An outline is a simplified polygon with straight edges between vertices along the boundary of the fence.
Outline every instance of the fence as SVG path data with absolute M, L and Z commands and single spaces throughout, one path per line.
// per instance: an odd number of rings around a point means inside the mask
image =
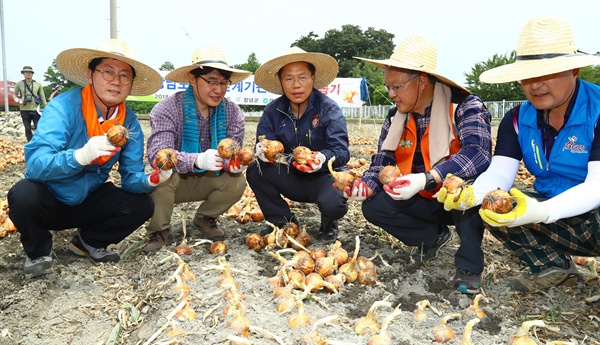
M 357 119 L 361 117 L 364 119 L 384 119 L 393 105 L 379 105 L 377 106 L 364 106 L 361 108 L 341 108 L 345 117 L 351 119 Z M 525 101 L 504 101 L 494 101 L 484 102 L 484 105 L 487 107 L 491 114 L 492 119 L 501 119 L 506 112 L 512 108 L 521 104 Z M 263 112 L 246 112 L 245 115 L 248 116 L 260 117 Z

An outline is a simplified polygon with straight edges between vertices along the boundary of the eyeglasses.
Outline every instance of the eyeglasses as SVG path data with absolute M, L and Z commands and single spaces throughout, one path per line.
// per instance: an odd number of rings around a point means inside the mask
M 389 92 L 392 92 L 397 93 L 399 89 L 411 82 L 411 81 L 415 79 L 420 75 L 416 75 L 407 81 L 397 86 L 392 86 L 384 85 L 385 89 Z
M 286 85 L 293 85 L 296 80 L 299 84 L 304 85 L 310 82 L 312 78 L 312 76 L 301 76 L 297 78 L 291 77 L 285 77 L 281 79 L 281 82 Z
M 219 82 L 214 81 L 210 81 L 206 79 L 201 76 L 197 76 L 206 82 L 210 87 L 214 88 L 218 88 L 225 89 L 230 85 L 231 85 L 231 81 L 229 79 Z
M 94 71 L 100 72 L 104 80 L 108 81 L 112 81 L 116 78 L 117 74 L 113 71 L 107 70 L 101 70 L 97 69 Z M 133 77 L 129 75 L 125 74 L 119 74 L 119 79 L 120 83 L 124 85 L 128 85 L 132 83 Z

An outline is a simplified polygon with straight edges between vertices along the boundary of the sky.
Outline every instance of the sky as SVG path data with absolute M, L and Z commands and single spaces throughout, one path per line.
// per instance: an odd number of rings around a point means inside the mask
M 230 65 L 245 63 L 253 52 L 261 64 L 279 55 L 295 41 L 311 32 L 322 38 L 328 30 L 339 29 L 345 24 L 357 25 L 364 31 L 370 27 L 394 34 L 395 45 L 408 35 L 419 34 L 428 37 L 436 44 L 438 51 L 437 72 L 461 84 L 465 83 L 465 76 L 477 62 L 485 62 L 496 54 L 506 54 L 516 49 L 519 33 L 527 21 L 536 16 L 545 15 L 562 17 L 570 23 L 579 49 L 593 54 L 600 50 L 600 0 L 501 0 L 441 0 L 437 1 L 419 0 L 269 0 L 117 0 L 116 18 L 117 37 L 127 42 L 134 51 L 138 60 L 158 70 L 164 62 L 169 61 L 176 67 L 190 64 L 193 52 L 199 45 L 214 44 L 222 49 Z M 2 47 L 0 79 L 15 81 L 22 79 L 20 72 L 23 66 L 30 65 L 35 70 L 34 78 L 46 85 L 42 75 L 61 51 L 72 48 L 95 48 L 103 40 L 110 38 L 110 0 L 0 0 L 2 7 Z

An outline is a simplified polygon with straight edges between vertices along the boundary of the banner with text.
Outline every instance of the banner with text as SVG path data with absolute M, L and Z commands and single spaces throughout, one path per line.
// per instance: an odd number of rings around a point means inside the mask
M 239 105 L 265 105 L 272 100 L 280 96 L 267 92 L 254 83 L 254 75 L 236 84 L 229 86 L 226 96 L 227 99 Z M 360 99 L 360 88 L 361 78 L 337 78 L 327 86 L 319 90 L 330 97 L 341 107 L 362 107 L 362 102 Z M 177 83 L 165 80 L 164 76 L 169 72 L 165 71 L 160 71 L 163 78 L 163 85 L 156 93 L 146 96 L 128 96 L 127 100 L 132 101 L 144 101 L 159 102 L 164 99 L 177 92 L 186 90 L 188 84 Z

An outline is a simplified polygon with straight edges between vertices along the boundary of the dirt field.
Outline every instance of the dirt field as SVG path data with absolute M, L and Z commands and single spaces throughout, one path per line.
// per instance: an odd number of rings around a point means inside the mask
M 280 299 L 273 296 L 274 287 L 267 280 L 275 276 L 280 262 L 265 251 L 254 252 L 245 245 L 246 236 L 263 228 L 265 222 L 241 224 L 232 219 L 220 217 L 219 223 L 226 231 L 227 254 L 221 255 L 209 254 L 209 243 L 197 242 L 199 234 L 187 226 L 187 242 L 193 246 L 191 255 L 175 256 L 174 249 L 182 239 L 184 222 L 190 225 L 197 203 L 179 205 L 173 215 L 172 222 L 175 239 L 155 255 L 146 255 L 137 250 L 145 238 L 145 228 L 141 228 L 114 248 L 124 259 L 117 265 L 95 265 L 70 253 L 67 245 L 75 230 L 54 232 L 53 248 L 55 253 L 52 275 L 30 280 L 23 273 L 24 254 L 16 232 L 0 241 L 0 344 L 48 345 L 85 344 L 368 344 L 371 334 L 357 334 L 354 329 L 356 322 L 365 316 L 377 300 L 375 317 L 377 327 L 397 308 L 398 312 L 387 329 L 393 344 L 435 344 L 433 330 L 444 316 L 457 313 L 458 318 L 447 323 L 457 336 L 447 344 L 461 344 L 466 324 L 475 317 L 464 314 L 474 297 L 455 292 L 452 283 L 454 272 L 453 255 L 458 245 L 458 236 L 426 265 L 411 262 L 408 248 L 390 238 L 382 231 L 364 221 L 359 203 L 351 202 L 348 214 L 340 223 L 340 242 L 351 256 L 354 251 L 356 236 L 360 238 L 360 256 L 372 258 L 377 267 L 377 281 L 374 285 L 345 284 L 338 293 L 317 292 L 307 295 L 302 304 L 305 313 L 312 325 L 292 328 L 288 318 L 299 315 L 298 308 L 280 315 L 277 310 Z M 486 254 L 485 285 L 479 303 L 486 315 L 472 329 L 472 345 L 506 344 L 524 320 L 543 319 L 552 329 L 536 328 L 536 345 L 555 340 L 569 341 L 573 344 L 600 345 L 600 304 L 586 301 L 600 292 L 598 280 L 589 280 L 568 288 L 557 288 L 535 294 L 513 293 L 507 287 L 508 278 L 523 273 L 524 269 L 494 238 L 486 236 L 483 244 Z M 375 149 L 380 125 L 372 123 L 349 123 L 352 157 L 370 159 L 370 150 Z M 8 189 L 21 178 L 25 168 L 24 163 L 8 164 L 0 174 L 0 196 L 5 202 Z M 314 206 L 295 203 L 293 210 L 312 236 L 318 230 L 320 217 Z M 414 317 L 417 303 L 427 299 L 436 311 L 426 308 L 427 320 L 417 322 Z M 17 149 L 24 144 L 23 134 L 16 136 L 0 131 L 0 138 Z M 221 284 L 226 266 L 238 286 L 236 295 Z M 328 341 L 300 342 L 313 328 Z M 244 314 L 224 313 L 234 296 Z M 255 122 L 247 122 L 246 145 L 250 146 L 255 130 Z M 315 240 L 308 248 L 325 247 L 331 244 Z M 579 270 L 589 279 L 593 273 L 581 265 Z M 242 335 L 235 330 L 246 329 L 248 340 L 236 338 Z M 3 114 L 0 123 L 7 124 L 9 115 Z M 147 138 L 149 130 L 147 121 L 142 121 Z M 290 253 L 281 253 L 286 258 L 291 258 Z

